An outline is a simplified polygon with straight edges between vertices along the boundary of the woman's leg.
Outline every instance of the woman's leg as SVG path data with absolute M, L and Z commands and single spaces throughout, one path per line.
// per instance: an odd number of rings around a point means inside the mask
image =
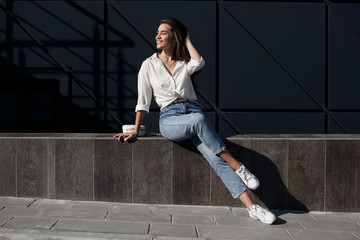
M 231 168 L 235 171 L 239 170 L 242 165 L 241 163 L 240 163 L 234 158 L 233 157 L 227 149 L 225 148 L 222 152 L 218 153 L 218 157 L 219 156 L 227 162 Z
M 239 198 L 240 200 L 245 206 L 249 211 L 251 207 L 253 204 L 254 206 L 254 204 L 249 195 L 247 191 L 245 191 L 241 194 L 240 194 Z
M 194 103 L 190 102 L 183 102 L 185 103 L 176 104 L 168 107 L 164 110 L 161 111 L 160 120 L 160 131 L 163 136 L 168 139 L 174 141 L 181 141 L 189 138 L 193 136 L 197 135 L 201 142 L 205 144 L 212 152 L 216 154 L 221 152 L 225 150 L 225 145 L 221 139 L 214 130 L 210 122 L 203 113 L 201 108 Z
M 193 136 L 191 139 L 197 148 L 207 160 L 212 167 L 228 189 L 234 198 L 239 198 L 241 202 L 245 205 L 248 211 L 250 217 L 254 219 L 258 219 L 264 223 L 269 224 L 273 223 L 277 217 L 274 214 L 254 203 L 251 199 L 247 191 L 244 183 L 225 161 L 206 147 L 200 140 L 197 136 Z
M 203 113 L 201 108 L 194 103 L 188 102 L 177 104 L 168 107 L 160 113 L 160 131 L 165 138 L 174 141 L 181 141 L 191 137 L 196 136 L 204 146 L 214 154 L 227 162 L 237 176 L 241 178 L 245 185 L 251 189 L 255 189 L 259 186 L 259 182 L 255 176 L 253 175 L 235 159 L 231 155 L 225 147 L 225 145 L 213 128 L 210 122 Z
M 243 175 L 245 169 L 245 179 L 251 175 L 240 163 L 234 163 L 236 161 L 226 149 L 225 145 L 214 130 L 209 122 L 203 114 L 201 110 L 196 110 L 189 114 L 188 115 L 190 106 L 185 106 L 185 104 L 178 104 L 173 106 L 165 112 L 162 112 L 160 116 L 160 130 L 163 136 L 173 141 L 181 141 L 190 138 L 198 149 L 206 159 L 228 189 L 233 197 L 241 200 L 248 209 L 250 217 L 260 220 L 265 223 L 270 224 L 275 220 L 275 215 L 268 211 L 253 203 L 248 194 L 244 182 L 244 176 L 239 174 L 239 170 L 240 170 Z M 237 164 L 241 165 L 240 168 L 236 173 L 234 170 L 239 167 Z M 224 160 L 227 159 L 229 163 Z
M 199 151 L 205 158 L 225 185 L 231 194 L 233 198 L 238 198 L 242 193 L 246 192 L 246 187 L 244 183 L 235 172 L 231 168 L 228 163 L 221 158 L 215 154 L 214 154 L 196 135 L 190 138 L 191 140 Z M 247 199 L 243 198 L 239 200 Z

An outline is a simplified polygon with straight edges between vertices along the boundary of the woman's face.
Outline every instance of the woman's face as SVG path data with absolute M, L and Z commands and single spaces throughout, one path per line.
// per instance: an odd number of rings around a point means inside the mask
M 161 23 L 158 29 L 157 34 L 155 38 L 156 42 L 156 46 L 158 49 L 167 50 L 171 50 L 174 46 L 175 41 L 171 30 L 171 26 L 168 24 L 163 23 L 162 25 Z

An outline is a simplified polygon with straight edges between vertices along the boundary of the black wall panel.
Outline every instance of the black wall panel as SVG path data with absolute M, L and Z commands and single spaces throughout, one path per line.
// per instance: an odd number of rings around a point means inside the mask
M 123 124 L 133 123 L 135 114 L 134 109 L 137 98 L 137 73 L 143 60 L 154 53 L 154 39 L 160 19 L 168 17 L 179 18 L 189 29 L 194 43 L 206 61 L 206 66 L 195 79 L 200 104 L 204 106 L 216 130 L 224 137 L 240 133 L 359 133 L 360 98 L 358 93 L 360 76 L 360 4 L 353 1 L 337 3 L 330 1 L 131 1 L 112 1 L 104 0 L 82 1 L 17 1 L 0 1 L 0 57 L 1 62 L 0 91 L 1 131 L 118 132 Z M 19 102 L 23 102 L 25 87 L 20 83 L 28 80 L 30 85 L 36 80 L 54 81 L 59 85 L 57 92 L 32 89 L 31 103 L 19 106 Z M 158 132 L 158 107 L 153 102 L 152 112 L 144 119 L 149 131 Z M 49 93 L 53 94 L 57 105 L 44 104 L 41 114 L 38 108 L 31 107 Z M 19 84 L 19 89 L 13 90 L 14 85 Z

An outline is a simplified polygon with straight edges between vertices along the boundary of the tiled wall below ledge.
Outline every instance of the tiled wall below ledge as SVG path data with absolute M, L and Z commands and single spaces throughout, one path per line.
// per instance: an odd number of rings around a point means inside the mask
M 113 139 L 111 134 L 42 134 L 0 133 L 0 196 L 33 197 L 59 199 L 108 201 L 119 202 L 231 206 L 242 206 L 239 200 L 233 199 L 219 178 L 190 142 L 173 143 L 161 137 L 145 137 L 132 144 L 119 142 Z M 261 181 L 260 188 L 249 193 L 255 202 L 272 209 L 356 212 L 360 211 L 359 193 L 360 147 L 360 135 L 240 135 L 224 140 L 233 156 L 246 165 Z

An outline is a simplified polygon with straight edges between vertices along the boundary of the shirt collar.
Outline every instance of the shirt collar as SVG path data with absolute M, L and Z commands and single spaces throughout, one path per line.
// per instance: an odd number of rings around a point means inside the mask
M 158 64 L 162 65 L 163 64 L 161 60 L 157 55 L 159 53 L 154 53 L 150 58 L 150 59 Z M 177 65 L 178 67 L 182 66 L 185 62 L 186 61 L 178 61 Z

